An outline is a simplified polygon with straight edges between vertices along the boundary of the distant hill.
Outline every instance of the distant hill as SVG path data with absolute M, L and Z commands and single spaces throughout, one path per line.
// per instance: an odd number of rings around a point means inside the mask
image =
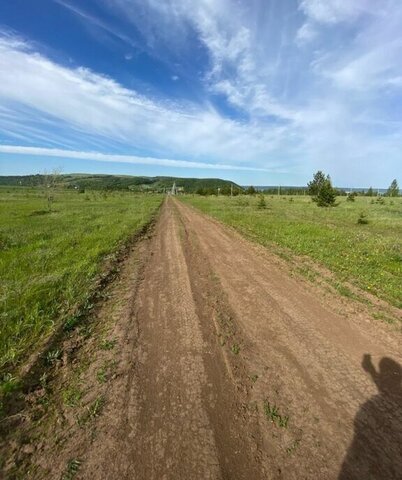
M 121 190 L 163 192 L 166 190 L 171 189 L 174 182 L 178 188 L 182 187 L 185 193 L 192 193 L 202 189 L 215 191 L 219 188 L 223 189 L 232 186 L 239 190 L 243 189 L 235 183 L 225 180 L 213 178 L 209 179 L 166 177 L 152 177 L 120 175 L 80 174 L 63 174 L 56 177 L 57 185 L 68 188 L 104 190 Z M 0 176 L 0 185 L 15 186 L 38 186 L 45 185 L 48 181 L 46 175 L 36 174 L 38 175 L 14 176 Z

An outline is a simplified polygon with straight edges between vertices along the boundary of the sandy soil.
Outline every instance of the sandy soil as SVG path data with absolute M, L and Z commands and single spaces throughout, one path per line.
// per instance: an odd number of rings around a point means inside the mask
M 234 232 L 175 199 L 168 198 L 164 205 L 152 238 L 148 240 L 140 280 L 123 274 L 124 294 L 120 299 L 114 331 L 119 346 L 114 353 L 118 366 L 117 375 L 108 383 L 105 407 L 96 422 L 96 434 L 88 437 L 70 435 L 61 446 L 53 451 L 43 449 L 32 455 L 31 460 L 47 451 L 46 466 L 55 465 L 48 478 L 60 478 L 57 469 L 70 456 L 78 456 L 82 463 L 75 478 L 90 479 L 342 479 L 402 479 L 402 354 L 400 332 L 394 327 L 373 321 L 351 302 L 320 291 L 318 287 L 291 276 L 284 263 L 266 250 L 247 241 Z

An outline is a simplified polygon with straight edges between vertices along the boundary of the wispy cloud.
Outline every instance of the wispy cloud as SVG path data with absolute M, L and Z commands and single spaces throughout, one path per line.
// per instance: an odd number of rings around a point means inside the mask
M 354 21 L 360 16 L 366 14 L 377 13 L 378 11 L 385 2 L 374 0 L 302 0 L 300 3 L 300 9 L 311 19 L 317 22 L 327 24 L 334 24 L 342 22 L 349 22 Z
M 86 160 L 91 160 L 103 162 L 112 162 L 133 164 L 140 165 L 156 165 L 166 167 L 173 167 L 197 169 L 229 170 L 252 171 L 269 171 L 268 169 L 249 167 L 243 167 L 234 165 L 222 164 L 217 164 L 186 161 L 170 159 L 150 157 L 143 157 L 132 155 L 128 155 L 106 154 L 97 152 L 79 151 L 66 150 L 54 148 L 30 147 L 11 145 L 0 145 L 0 153 L 17 154 L 21 155 L 40 156 Z

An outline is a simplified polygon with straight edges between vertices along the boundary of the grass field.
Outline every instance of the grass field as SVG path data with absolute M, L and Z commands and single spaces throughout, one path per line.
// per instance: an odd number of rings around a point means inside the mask
M 347 281 L 371 293 L 397 307 L 402 307 L 402 198 L 384 198 L 384 204 L 369 197 L 359 197 L 353 202 L 348 202 L 345 197 L 338 197 L 339 206 L 332 208 L 319 208 L 307 197 L 302 196 L 286 197 L 266 196 L 266 208 L 259 209 L 257 205 L 259 197 L 210 197 L 186 196 L 181 199 L 233 227 L 250 238 L 266 246 L 285 248 L 287 253 L 307 256 L 332 271 L 340 282 Z M 359 224 L 358 219 L 362 211 L 366 216 L 367 224 Z M 341 292 L 347 294 L 347 288 L 340 288 Z
M 68 321 L 69 317 L 76 307 L 86 302 L 96 279 L 101 270 L 105 257 L 114 252 L 132 235 L 148 222 L 161 203 L 162 196 L 140 195 L 116 192 L 105 194 L 97 192 L 80 194 L 76 192 L 59 191 L 55 193 L 51 212 L 49 212 L 45 192 L 40 189 L 1 187 L 0 195 L 0 372 L 4 373 L 20 364 L 35 347 L 39 341 L 47 336 L 62 322 Z

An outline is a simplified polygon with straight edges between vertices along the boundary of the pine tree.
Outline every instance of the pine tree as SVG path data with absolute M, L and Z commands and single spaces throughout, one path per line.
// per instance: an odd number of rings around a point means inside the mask
M 317 196 L 320 190 L 325 183 L 326 179 L 325 174 L 321 171 L 317 171 L 314 175 L 312 181 L 307 184 L 308 192 L 308 194 L 312 196 L 313 197 Z
M 399 187 L 396 179 L 394 179 L 391 184 L 387 191 L 387 196 L 391 197 L 395 197 L 399 196 Z
M 336 196 L 336 191 L 333 187 L 329 175 L 325 176 L 325 175 L 322 171 L 318 171 L 314 176 L 312 181 L 308 183 L 308 192 L 311 196 L 313 201 L 317 203 L 318 206 L 323 207 L 331 206 L 335 206 Z

